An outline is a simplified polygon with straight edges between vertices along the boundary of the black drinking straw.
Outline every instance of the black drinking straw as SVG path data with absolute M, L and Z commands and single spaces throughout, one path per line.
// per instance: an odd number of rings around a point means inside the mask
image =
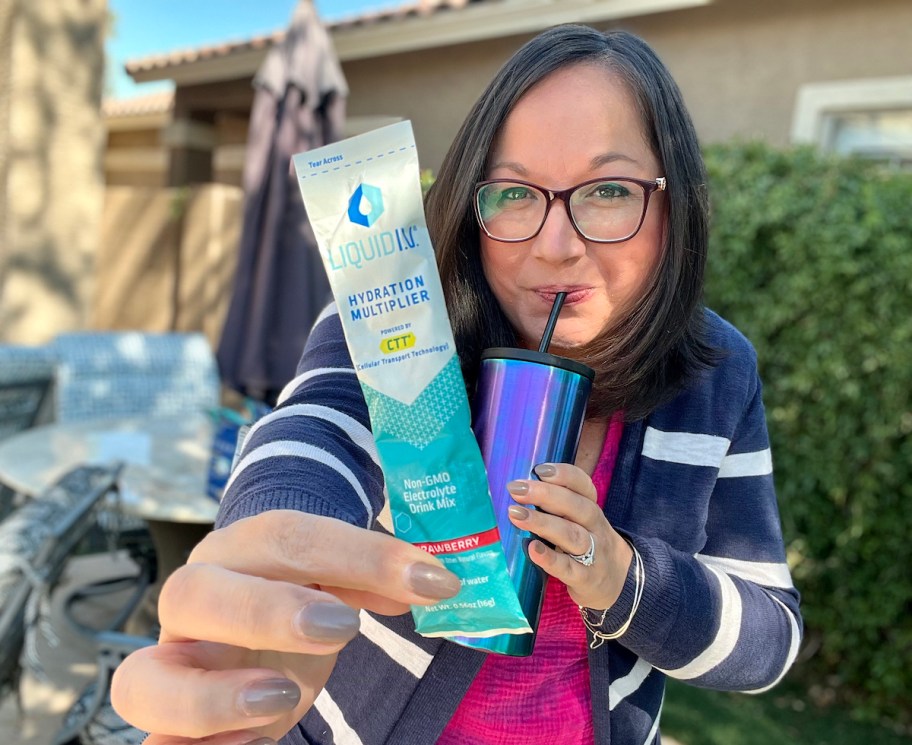
M 561 309 L 567 294 L 566 292 L 559 292 L 556 296 L 545 328 L 543 334 L 538 351 L 541 353 L 546 353 L 550 344 L 551 340 L 558 318 Z

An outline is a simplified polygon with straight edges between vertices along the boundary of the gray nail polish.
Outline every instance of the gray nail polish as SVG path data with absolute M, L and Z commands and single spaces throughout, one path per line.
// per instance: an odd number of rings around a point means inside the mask
M 240 709 L 246 715 L 252 717 L 277 715 L 291 710 L 300 702 L 301 694 L 299 687 L 293 682 L 284 678 L 275 678 L 255 682 L 245 687 L 240 694 Z
M 341 603 L 316 602 L 308 605 L 301 609 L 295 621 L 297 629 L 310 640 L 321 642 L 341 642 L 350 640 L 356 635 L 360 627 L 360 621 L 357 611 Z
M 406 580 L 411 590 L 417 594 L 428 598 L 441 599 L 455 596 L 461 588 L 460 580 L 455 575 L 443 568 L 428 564 L 413 564 L 406 570 Z
M 518 520 L 524 520 L 528 518 L 529 514 L 529 510 L 523 507 L 515 505 L 511 505 L 508 509 L 509 514 L 514 518 Z
M 556 469 L 554 465 L 549 463 L 544 464 L 540 464 L 533 469 L 538 476 L 546 478 L 554 476 L 556 473 Z

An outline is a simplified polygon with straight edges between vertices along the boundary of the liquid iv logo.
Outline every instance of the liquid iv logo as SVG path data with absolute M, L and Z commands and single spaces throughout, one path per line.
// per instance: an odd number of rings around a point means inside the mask
M 371 227 L 383 213 L 384 209 L 382 194 L 379 188 L 365 184 L 361 184 L 357 188 L 350 199 L 348 209 L 348 217 L 351 222 L 366 227 Z

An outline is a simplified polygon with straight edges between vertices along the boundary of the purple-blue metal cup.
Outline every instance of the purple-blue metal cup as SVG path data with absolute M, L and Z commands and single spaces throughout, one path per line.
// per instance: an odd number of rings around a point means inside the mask
M 473 408 L 473 428 L 485 463 L 497 521 L 509 571 L 523 610 L 533 630 L 537 632 L 543 598 L 546 574 L 529 559 L 528 545 L 536 536 L 512 525 L 507 509 L 515 503 L 505 486 L 511 480 L 536 478 L 532 468 L 546 462 L 574 463 L 594 374 L 592 369 L 578 362 L 546 353 L 514 348 L 491 348 L 483 352 Z M 532 653 L 535 637 L 536 633 L 518 635 L 506 634 L 481 639 L 460 637 L 455 642 L 480 649 L 515 656 L 526 656 Z

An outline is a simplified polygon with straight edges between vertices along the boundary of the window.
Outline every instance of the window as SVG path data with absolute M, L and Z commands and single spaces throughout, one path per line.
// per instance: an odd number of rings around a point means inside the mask
M 803 85 L 798 94 L 792 126 L 792 141 L 814 143 L 828 151 L 870 158 L 904 168 L 912 168 L 912 77 L 895 77 L 811 84 Z
M 823 145 L 825 149 L 842 154 L 859 156 L 886 162 L 899 167 L 912 168 L 912 108 L 905 110 L 854 112 L 825 115 Z

